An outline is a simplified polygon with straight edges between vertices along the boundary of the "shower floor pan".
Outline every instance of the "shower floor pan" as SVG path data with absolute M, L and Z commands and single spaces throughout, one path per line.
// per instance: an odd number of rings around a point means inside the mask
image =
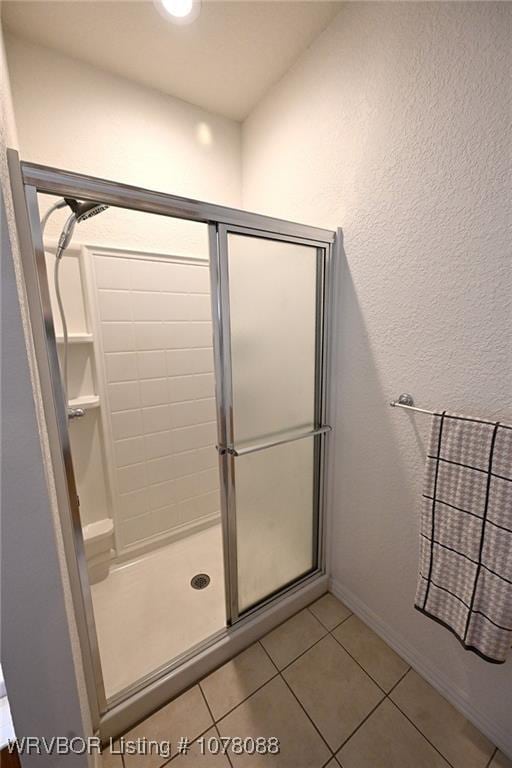
M 217 524 L 112 568 L 107 579 L 91 586 L 93 605 L 107 698 L 113 696 L 224 627 L 226 622 L 225 613 L 221 527 Z M 192 589 L 191 580 L 197 573 L 206 573 L 211 577 L 207 589 Z

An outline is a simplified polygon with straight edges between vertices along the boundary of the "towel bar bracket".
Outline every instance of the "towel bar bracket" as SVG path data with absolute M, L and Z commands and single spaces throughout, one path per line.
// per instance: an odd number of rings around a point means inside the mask
M 398 404 L 403 406 L 414 407 L 414 399 L 412 395 L 407 393 L 402 393 L 395 402 L 394 400 L 389 404 L 393 407 Z

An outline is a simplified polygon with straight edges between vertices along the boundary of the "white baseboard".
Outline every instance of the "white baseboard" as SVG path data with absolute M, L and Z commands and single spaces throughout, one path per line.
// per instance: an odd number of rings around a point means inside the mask
M 329 590 L 372 629 L 414 669 L 437 690 L 459 711 L 503 752 L 507 755 L 512 756 L 512 730 L 507 732 L 499 727 L 474 706 L 474 702 L 468 700 L 467 695 L 462 691 L 454 687 L 450 681 L 420 655 L 417 650 L 399 635 L 395 631 L 364 604 L 359 598 L 332 577 L 329 582 Z

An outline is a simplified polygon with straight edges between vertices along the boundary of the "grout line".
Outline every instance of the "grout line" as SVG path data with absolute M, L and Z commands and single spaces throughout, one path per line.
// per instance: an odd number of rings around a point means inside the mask
M 306 716 L 313 726 L 314 728 L 325 744 L 330 753 L 329 761 L 335 754 L 332 749 L 321 732 L 318 727 L 308 713 L 300 700 L 282 674 L 280 673 L 279 675 L 282 680 L 295 699 Z
M 278 668 L 278 672 L 281 673 L 286 670 L 318 644 L 327 637 L 329 633 L 327 632 L 323 635 L 310 646 L 289 662 L 281 668 Z M 267 654 L 271 659 L 270 655 L 266 649 L 264 649 Z
M 311 615 L 322 625 L 327 632 L 331 633 L 340 626 L 352 616 L 355 615 L 351 612 L 331 629 L 328 628 L 310 609 L 313 604 L 306 606 L 306 610 L 308 610 Z
M 395 683 L 387 693 L 386 696 L 390 697 L 389 696 L 402 681 L 412 669 L 413 668 L 409 666 L 407 670 L 405 672 Z
M 311 615 L 316 619 L 325 631 L 325 634 L 281 669 L 278 669 L 274 661 L 262 643 L 263 638 L 257 641 L 272 664 L 277 670 L 276 674 L 267 680 L 244 699 L 236 704 L 232 709 L 222 715 L 215 723 L 216 724 L 221 720 L 230 714 L 238 707 L 259 691 L 275 678 L 280 677 L 290 691 L 309 720 L 328 748 L 331 754 L 326 764 L 327 765 L 333 757 L 336 761 L 335 753 L 331 748 L 314 722 L 282 674 L 287 669 L 310 650 L 324 639 L 354 614 L 351 613 L 347 616 L 338 624 L 331 631 L 327 629 L 309 609 L 308 605 L 304 610 L 308 610 Z M 346 740 L 342 744 L 339 749 L 351 738 L 358 729 L 387 697 L 386 692 L 379 686 L 378 686 L 384 696 L 370 712 Z M 354 659 L 363 672 L 374 682 L 373 679 L 359 663 Z M 403 679 L 409 670 L 409 668 L 397 682 L 396 685 Z M 345 651 L 346 649 L 334 637 L 333 638 Z M 287 621 L 286 619 L 283 624 Z
M 280 671 L 277 665 L 272 658 L 269 653 L 263 645 L 262 641 L 267 635 L 263 636 L 263 637 L 256 641 L 256 643 L 260 646 L 262 650 L 269 660 L 273 668 L 276 670 L 276 674 L 272 676 L 272 679 L 277 676 L 280 672 Z
M 148 409 L 160 407 L 171 408 L 176 405 L 189 404 L 195 404 L 199 402 L 215 402 L 215 395 L 210 396 L 200 397 L 191 399 L 168 402 L 155 406 L 140 406 L 132 408 L 123 409 L 113 412 L 119 414 L 130 413 L 144 409 Z M 158 379 L 167 378 L 165 376 L 153 377 Z M 116 383 L 125 383 L 123 382 L 113 382 Z M 129 439 L 127 438 L 117 438 L 120 439 Z M 154 380 L 152 379 L 143 379 L 146 380 Z
M 302 652 L 280 670 L 275 663 L 270 655 L 261 642 L 262 638 L 254 643 L 260 645 L 265 654 L 269 659 L 274 669 L 276 670 L 274 674 L 266 680 L 243 699 L 236 704 L 230 709 L 221 715 L 218 719 L 214 721 L 216 724 L 233 712 L 239 706 L 244 703 L 256 693 L 260 691 L 265 685 L 273 680 L 297 661 L 329 634 L 327 630 L 327 632 L 312 645 Z M 227 663 L 233 659 L 229 659 Z
M 129 464 L 123 465 L 119 467 L 115 467 L 116 470 L 123 470 L 143 465 L 145 466 L 151 462 L 166 459 L 171 459 L 175 458 L 178 454 L 169 453 L 164 455 L 151 458 Z M 134 491 L 128 491 L 120 492 L 126 494 L 134 492 L 138 490 L 142 490 L 147 486 L 142 486 L 144 487 L 134 489 Z M 191 450 L 199 450 L 203 448 L 209 448 L 214 446 L 208 445 L 206 446 L 200 446 L 196 449 Z M 155 485 L 159 483 L 151 483 L 151 485 Z M 178 479 L 185 476 L 180 476 L 176 479 Z M 158 481 L 161 482 L 168 482 L 166 481 Z M 160 433 L 154 433 L 157 434 L 162 434 Z
M 446 757 L 430 740 L 396 703 L 390 696 L 390 695 L 411 670 L 410 665 L 405 673 L 398 679 L 390 690 L 387 693 L 382 687 L 358 661 L 352 655 L 338 639 L 331 634 L 338 643 L 375 684 L 384 695 L 384 696 L 342 745 L 340 749 L 346 744 L 363 724 L 387 698 L 396 707 L 430 745 L 443 759 L 449 765 L 453 768 L 452 764 Z
M 394 700 L 389 697 L 386 697 L 396 708 L 411 724 L 418 732 L 430 745 L 442 758 L 451 768 L 454 768 L 453 764 L 447 758 L 430 740 L 421 730 L 416 724 L 398 705 Z
M 229 750 L 227 747 L 224 753 L 231 768 L 233 768 L 233 763 L 230 755 L 229 754 Z M 220 742 L 221 736 L 220 732 L 216 724 L 214 724 L 214 728 L 217 734 L 217 737 Z
M 343 624 L 351 616 L 347 616 L 343 621 L 331 630 L 327 630 L 327 634 L 331 636 L 338 644 L 347 653 L 366 675 L 379 689 L 383 695 L 383 697 L 361 722 L 357 727 L 335 752 L 331 750 L 334 757 L 339 750 L 347 743 L 383 702 L 387 699 L 399 710 L 421 735 L 442 758 L 449 765 L 453 768 L 450 762 L 425 735 L 419 728 L 396 704 L 389 696 L 392 692 L 411 670 L 410 666 L 387 693 L 381 686 L 353 656 L 333 634 L 334 630 Z M 318 732 L 323 737 L 318 729 L 281 673 L 298 659 L 294 659 L 280 671 L 280 675 Z M 311 646 L 298 657 L 303 655 L 328 635 L 324 635 L 323 637 Z M 305 608 L 309 611 L 309 605 Z M 313 612 L 309 612 L 314 616 Z M 325 629 L 323 624 L 319 622 Z
M 216 724 L 220 723 L 223 719 L 229 715 L 240 706 L 245 703 L 254 695 L 258 692 L 270 682 L 279 676 L 279 669 L 274 674 L 245 697 L 230 709 L 221 715 L 218 719 L 214 721 Z
M 215 724 L 216 722 L 212 712 L 206 696 L 201 685 L 201 681 L 200 680 L 197 684 L 207 709 L 212 721 L 212 724 Z
M 234 706 L 226 712 L 221 715 L 215 722 L 216 725 L 224 719 L 231 714 L 240 706 L 245 703 L 253 696 L 257 693 L 269 683 L 274 680 L 278 677 L 280 673 L 278 671 L 264 682 L 248 695 Z
M 151 348 L 149 349 L 145 348 L 139 349 L 144 345 L 140 344 L 137 344 L 137 348 L 129 350 L 122 349 L 118 350 L 113 349 L 103 353 L 107 357 L 115 357 L 121 355 L 126 355 L 135 356 L 147 353 L 187 352 L 194 352 L 214 349 L 210 346 L 191 346 L 173 347 Z M 168 374 L 163 374 L 155 376 L 142 376 L 141 379 L 148 380 L 165 378 Z M 194 374 L 181 374 L 172 374 L 168 377 L 173 378 L 189 375 L 196 375 Z M 119 381 L 115 380 L 107 383 L 120 383 Z
M 385 696 L 387 696 L 387 692 L 371 675 L 362 665 L 350 652 L 342 643 L 342 642 L 335 637 L 332 633 L 329 633 L 336 642 L 358 666 L 365 674 L 379 689 Z
M 362 666 L 332 633 L 334 630 L 329 633 L 333 638 L 358 665 L 361 669 L 375 684 L 384 695 L 383 697 L 376 705 L 366 716 L 357 727 L 335 752 L 338 752 L 350 740 L 359 729 L 382 704 L 389 696 L 389 695 L 401 681 L 407 675 L 411 668 L 409 667 L 399 679 L 395 683 L 392 687 L 389 692 L 386 692 Z
M 195 325 L 202 324 L 211 326 L 212 324 L 211 319 L 179 319 L 171 320 L 167 319 L 155 320 L 101 320 L 102 324 L 107 325 L 130 325 L 134 324 L 139 325 L 174 325 L 178 324 L 183 325 Z M 185 296 L 189 294 L 181 294 Z
M 332 629 L 328 629 L 328 633 L 332 633 L 337 629 L 349 619 L 355 615 L 351 611 L 350 614 L 347 616 L 334 627 Z
M 231 708 L 215 719 L 208 704 L 208 707 L 214 723 L 216 725 L 255 694 L 261 690 L 266 685 L 277 677 L 279 676 L 279 671 L 273 661 L 271 659 L 272 666 L 276 670 L 274 674 L 265 681 Z M 241 654 L 236 654 L 236 655 L 222 664 L 210 673 L 208 674 L 213 674 L 235 658 Z M 198 683 L 206 700 L 206 695 L 202 688 L 201 681 L 207 678 L 203 678 Z M 268 657 L 268 654 L 262 646 L 258 639 L 254 644 L 260 645 Z M 243 653 L 244 651 L 239 652 Z
M 380 684 L 351 653 L 344 645 L 343 642 L 334 635 L 334 631 L 340 627 L 350 616 L 349 616 L 338 625 L 331 630 L 329 630 L 329 633 L 347 653 L 379 688 L 385 695 L 387 698 L 398 685 L 412 669 L 412 667 L 408 665 L 406 670 L 391 687 L 387 692 Z
M 385 697 L 379 701 L 368 713 L 358 725 L 346 739 L 342 743 L 337 749 L 334 754 L 336 755 L 349 741 L 371 716 L 377 709 L 377 708 L 381 706 L 382 702 L 387 698 Z
M 146 288 L 118 288 L 98 287 L 97 289 L 100 294 L 106 292 L 120 294 L 140 294 L 182 296 L 201 296 L 210 297 L 210 292 L 188 291 L 171 291 L 157 290 Z M 135 320 L 131 322 L 147 323 L 182 322 L 187 322 L 186 320 L 182 321 L 162 320 Z M 102 322 L 108 323 L 123 322 L 130 322 L 126 320 L 102 320 Z M 206 259 L 204 264 L 184 264 L 184 266 L 208 266 Z
M 199 346 L 192 346 L 172 347 L 170 346 L 154 348 L 147 348 L 127 350 L 117 350 L 115 349 L 104 352 L 108 356 L 127 355 L 134 356 L 146 353 L 161 352 L 167 353 L 182 352 L 193 352 L 209 350 L 209 351 L 213 349 L 212 345 L 205 345 L 203 344 Z M 192 374 L 188 373 L 182 374 L 172 374 L 172 377 L 187 375 L 194 375 L 194 371 Z M 156 377 L 145 377 L 148 378 L 162 378 L 165 376 L 158 376 Z M 143 347 L 143 344 L 137 344 L 136 347 Z
M 329 760 L 334 756 L 334 753 L 321 732 L 310 716 L 297 696 L 282 674 L 282 671 L 280 671 L 279 676 L 286 686 L 308 719 L 309 720 L 329 751 L 331 756 Z M 267 655 L 272 662 L 270 655 L 262 645 L 264 651 Z
M 201 685 L 201 681 L 199 681 L 198 684 L 199 689 L 202 695 L 209 713 L 212 720 L 213 725 L 210 727 L 213 727 L 217 735 L 217 737 L 220 741 L 220 733 L 217 727 L 217 722 L 214 717 L 213 713 L 208 702 L 206 695 Z M 233 768 L 233 764 L 229 755 L 229 750 L 227 747 L 224 753 L 231 768 Z
M 212 723 L 207 728 L 192 739 L 190 739 L 190 747 L 201 738 L 205 736 L 208 731 L 215 727 L 214 723 Z M 163 763 L 155 767 L 158 768 L 165 768 L 173 761 L 177 758 L 181 756 L 180 753 L 176 753 Z M 171 743 L 171 751 L 172 749 L 172 741 Z M 189 753 L 184 753 L 185 756 Z

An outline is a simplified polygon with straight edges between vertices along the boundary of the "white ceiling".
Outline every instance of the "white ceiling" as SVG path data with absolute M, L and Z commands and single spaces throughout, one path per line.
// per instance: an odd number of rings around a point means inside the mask
M 187 26 L 177 26 L 161 17 L 152 0 L 138 1 L 99 2 L 95 0 L 57 1 L 39 0 L 35 2 L 18 0 L 2 3 L 3 26 L 18 35 L 99 67 L 236 120 L 243 120 L 270 86 L 278 80 L 335 16 L 341 6 L 339 2 L 307 1 L 203 0 L 199 18 Z

